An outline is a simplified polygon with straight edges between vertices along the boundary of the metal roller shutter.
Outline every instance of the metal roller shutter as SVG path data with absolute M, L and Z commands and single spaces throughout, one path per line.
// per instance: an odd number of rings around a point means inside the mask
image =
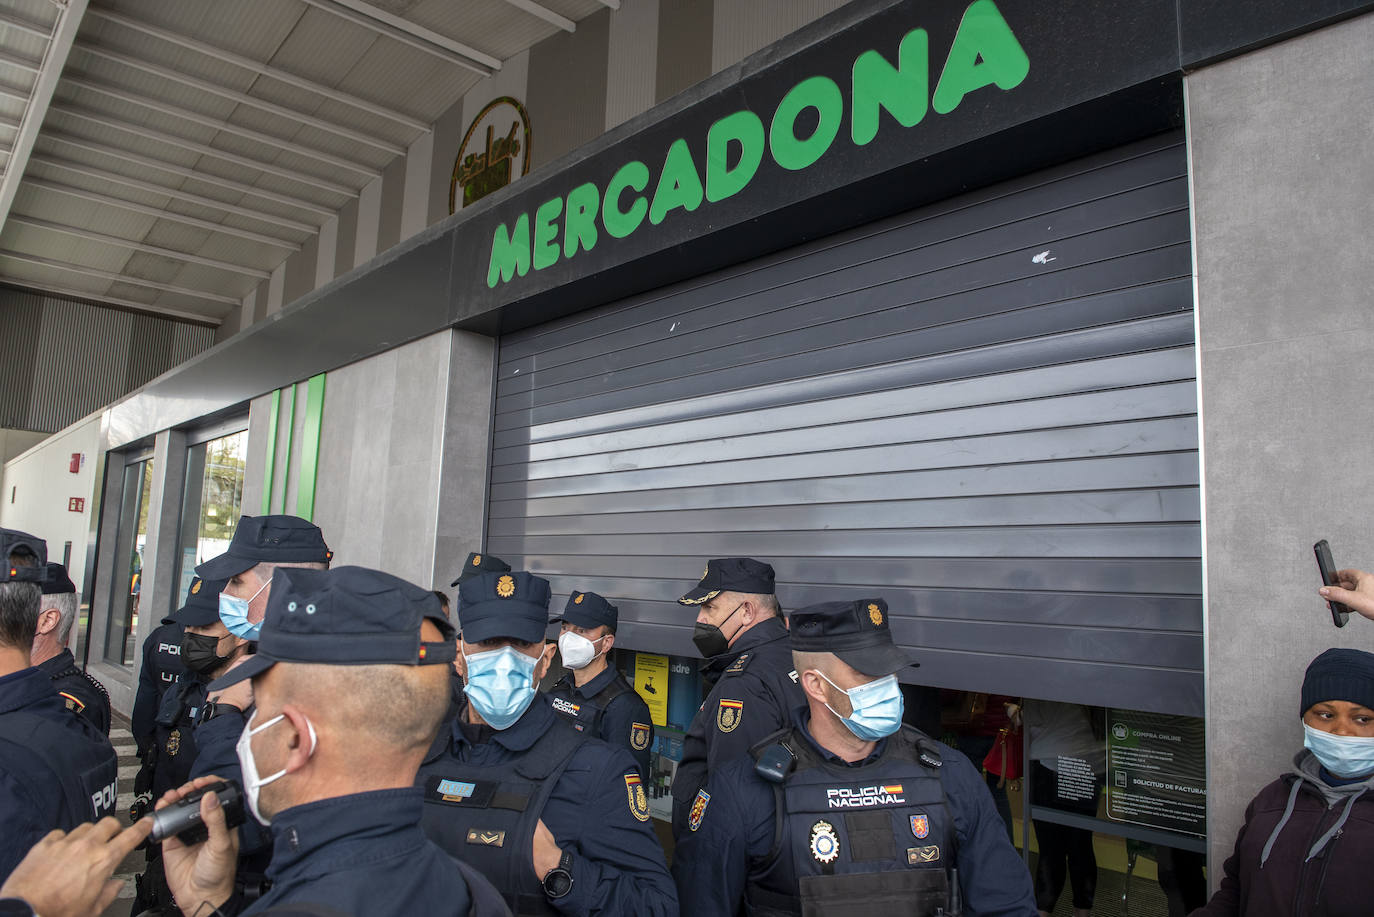
M 563 596 L 573 587 L 602 592 L 621 607 L 620 645 L 692 656 L 692 611 L 673 602 L 700 574 L 706 557 L 748 554 L 774 563 L 785 608 L 834 599 L 885 596 L 898 642 L 915 650 L 923 683 L 1195 715 L 1202 714 L 1202 669 L 1199 475 L 1187 175 L 1181 135 L 1170 134 L 1068 164 L 501 339 L 486 550 L 548 577 Z

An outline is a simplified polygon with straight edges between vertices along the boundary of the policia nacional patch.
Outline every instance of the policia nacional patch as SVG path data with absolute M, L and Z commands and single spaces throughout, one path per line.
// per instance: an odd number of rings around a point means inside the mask
M 630 743 L 633 748 L 637 750 L 642 750 L 648 747 L 649 741 L 650 725 L 636 722 L 632 723 Z
M 647 795 L 638 774 L 625 774 L 624 779 L 627 789 L 629 808 L 633 817 L 642 822 L 647 822 L 650 817 Z
M 690 830 L 694 832 L 698 830 L 710 799 L 710 794 L 703 789 L 701 789 L 694 800 L 688 818 L 688 826 Z
M 742 701 L 726 699 L 719 700 L 717 723 L 720 733 L 729 733 L 738 727 L 742 719 L 742 711 L 743 705 Z

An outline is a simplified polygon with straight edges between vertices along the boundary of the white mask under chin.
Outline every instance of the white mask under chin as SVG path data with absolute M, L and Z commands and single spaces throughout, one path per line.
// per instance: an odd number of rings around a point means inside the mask
M 260 777 L 251 747 L 251 737 L 286 719 L 283 713 L 257 727 L 253 727 L 253 719 L 256 715 L 256 711 L 246 724 L 236 744 L 236 752 L 240 763 L 243 779 L 245 796 L 250 810 L 255 819 L 265 826 L 270 825 L 271 820 L 263 815 L 259 807 L 259 797 L 261 788 L 279 779 L 287 773 L 285 768 L 267 777 Z M 306 717 L 306 723 L 311 743 L 308 757 L 313 756 L 317 743 L 316 733 L 312 723 Z

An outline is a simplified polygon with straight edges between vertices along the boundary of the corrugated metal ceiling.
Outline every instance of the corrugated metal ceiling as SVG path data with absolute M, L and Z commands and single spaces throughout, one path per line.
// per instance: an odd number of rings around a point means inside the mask
M 266 276 L 306 242 L 497 63 L 618 0 L 218 0 L 212 3 L 169 3 L 164 0 L 7 0 L 0 12 L 0 207 L 0 281 L 218 323 Z M 25 124 L 42 119 L 36 134 Z

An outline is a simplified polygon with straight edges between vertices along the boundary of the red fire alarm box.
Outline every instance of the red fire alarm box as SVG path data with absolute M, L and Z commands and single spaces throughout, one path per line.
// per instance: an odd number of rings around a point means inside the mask
M 70 458 L 69 469 L 70 473 L 76 474 L 80 472 L 82 455 L 79 453 L 72 453 Z
M 79 513 L 84 512 L 85 499 L 80 497 L 69 497 L 68 510 L 71 512 L 75 512 Z

